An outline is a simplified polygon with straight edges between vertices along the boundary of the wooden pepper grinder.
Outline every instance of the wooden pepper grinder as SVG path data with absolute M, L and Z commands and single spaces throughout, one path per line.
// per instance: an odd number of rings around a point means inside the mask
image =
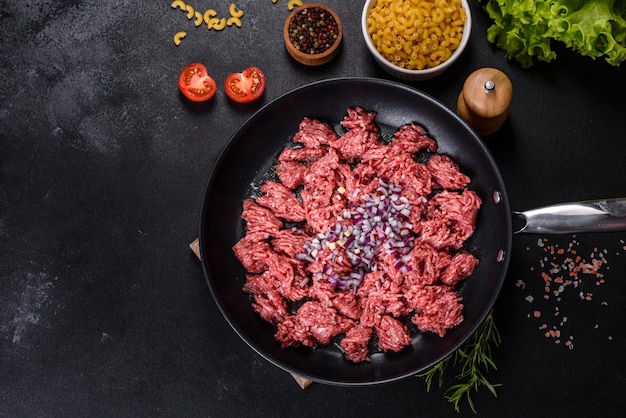
M 507 118 L 513 93 L 513 88 L 510 79 L 500 70 L 493 68 L 482 68 L 473 72 L 466 80 L 457 101 L 457 113 L 471 125 L 479 135 L 486 136 L 496 132 L 502 125 Z

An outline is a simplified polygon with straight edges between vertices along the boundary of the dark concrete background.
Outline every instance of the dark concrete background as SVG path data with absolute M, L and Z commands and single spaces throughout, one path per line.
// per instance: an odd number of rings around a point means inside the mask
M 327 0 L 343 20 L 345 35 L 342 51 L 334 61 L 320 68 L 307 68 L 290 59 L 282 43 L 282 25 L 288 13 L 286 0 L 237 0 L 236 5 L 245 12 L 242 28 L 228 28 L 221 32 L 194 27 L 182 11 L 171 9 L 169 1 L 130 2 L 25 0 L 0 3 L 0 417 L 67 416 L 260 416 L 455 416 L 455 412 L 438 388 L 427 393 L 422 379 L 413 378 L 374 387 L 344 388 L 314 384 L 303 392 L 288 375 L 257 355 L 230 329 L 210 296 L 200 265 L 187 246 L 198 234 L 201 199 L 210 170 L 224 144 L 240 125 L 264 104 L 308 82 L 339 76 L 387 77 L 368 54 L 360 32 L 361 1 Z M 617 416 L 626 404 L 625 333 L 626 233 L 578 235 L 578 252 L 589 260 L 593 251 L 606 251 L 602 286 L 587 279 L 584 291 L 594 293 L 593 301 L 581 301 L 577 289 L 568 289 L 560 301 L 544 299 L 540 264 L 545 255 L 535 236 L 516 236 L 509 274 L 494 313 L 504 341 L 493 354 L 498 368 L 489 378 L 502 385 L 496 398 L 483 389 L 473 397 L 481 416 Z M 473 0 L 474 24 L 470 46 L 459 62 L 436 80 L 407 83 L 431 95 L 453 110 L 465 78 L 478 67 L 498 67 L 511 77 L 515 91 L 510 117 L 501 131 L 486 140 L 505 178 L 513 208 L 519 210 L 565 201 L 626 195 L 624 69 L 581 57 L 556 45 L 557 61 L 523 70 L 485 40 L 490 19 Z M 228 73 L 256 64 L 268 75 L 268 87 L 262 100 L 245 106 L 230 102 L 221 89 L 210 103 L 197 105 L 183 99 L 175 86 L 179 69 L 192 61 L 204 62 L 220 85 Z M 572 351 L 544 336 L 531 312 L 540 309 L 547 318 L 558 310 L 570 318 L 562 332 L 575 338 Z M 227 16 L 229 1 L 188 1 L 200 11 L 212 7 Z M 189 33 L 180 46 L 173 45 L 172 36 L 182 29 Z M 566 247 L 573 237 L 549 237 L 549 242 Z M 474 416 L 463 402 L 460 416 Z M 521 280 L 528 285 L 524 291 L 515 285 Z

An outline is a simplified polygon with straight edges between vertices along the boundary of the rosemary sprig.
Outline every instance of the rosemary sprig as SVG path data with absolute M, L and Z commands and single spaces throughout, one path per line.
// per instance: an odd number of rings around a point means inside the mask
M 437 379 L 439 388 L 443 386 L 445 373 L 449 365 L 453 367 L 462 364 L 460 372 L 455 377 L 458 382 L 448 388 L 445 392 L 446 399 L 454 405 L 455 410 L 459 413 L 461 400 L 466 399 L 472 411 L 476 413 L 475 406 L 471 396 L 473 392 L 478 391 L 481 386 L 485 386 L 497 398 L 496 388 L 501 384 L 492 384 L 486 376 L 490 369 L 497 369 L 492 357 L 492 346 L 499 346 L 501 339 L 493 318 L 493 311 L 491 311 L 467 342 L 453 353 L 426 371 L 417 375 L 425 380 L 427 391 L 430 391 L 433 380 Z

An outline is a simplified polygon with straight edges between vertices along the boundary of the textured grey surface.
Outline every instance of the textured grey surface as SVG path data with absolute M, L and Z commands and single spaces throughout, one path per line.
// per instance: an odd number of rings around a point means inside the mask
M 282 43 L 282 24 L 288 13 L 286 0 L 241 0 L 235 3 L 245 13 L 242 27 L 217 32 L 195 27 L 182 11 L 171 9 L 169 1 L 23 1 L 0 1 L 0 417 L 57 416 L 447 416 L 455 414 L 438 389 L 428 393 L 418 378 L 370 388 L 344 388 L 314 385 L 303 392 L 290 377 L 255 354 L 231 330 L 211 298 L 199 264 L 187 246 L 198 234 L 200 206 L 208 175 L 221 149 L 238 127 L 260 107 L 292 89 L 312 81 L 339 76 L 387 77 L 367 54 L 359 25 L 362 2 L 328 0 L 343 20 L 345 36 L 341 54 L 325 67 L 307 68 L 290 59 Z M 626 85 L 622 69 L 579 57 L 557 46 L 558 60 L 524 71 L 485 41 L 489 21 L 476 2 L 472 2 L 475 26 L 468 51 L 456 65 L 437 79 L 412 84 L 453 109 L 465 78 L 478 67 L 496 66 L 509 75 L 516 89 L 510 117 L 501 131 L 487 140 L 506 181 L 514 210 L 572 200 L 625 196 L 624 146 Z M 492 380 L 503 384 L 496 399 L 483 390 L 474 399 L 482 416 L 615 416 L 623 407 L 625 337 L 625 233 L 579 235 L 580 253 L 588 256 L 596 247 L 607 250 L 602 287 L 589 282 L 583 291 L 595 293 L 593 302 L 581 303 L 575 289 L 556 306 L 542 301 L 543 283 L 537 269 L 544 256 L 535 236 L 516 236 L 510 273 L 495 312 L 504 340 L 494 356 L 499 367 Z M 221 89 L 209 104 L 188 103 L 175 88 L 179 69 L 193 61 L 204 62 L 220 86 L 228 73 L 259 65 L 268 76 L 268 87 L 262 100 L 245 106 L 230 103 Z M 573 351 L 544 337 L 531 313 L 537 308 L 547 316 L 559 309 L 571 315 L 565 333 L 576 337 Z M 230 1 L 188 2 L 201 10 L 211 7 L 226 16 Z M 182 29 L 189 33 L 180 46 L 173 45 L 172 36 Z M 515 286 L 518 279 L 529 283 L 525 292 Z M 553 239 L 566 247 L 570 236 Z M 464 404 L 461 415 L 473 416 Z M 534 306 L 524 298 L 534 294 Z

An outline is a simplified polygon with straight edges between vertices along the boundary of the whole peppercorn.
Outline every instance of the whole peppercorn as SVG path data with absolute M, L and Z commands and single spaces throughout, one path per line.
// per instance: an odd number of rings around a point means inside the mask
M 289 23 L 288 28 L 289 39 L 296 49 L 312 55 L 322 53 L 329 49 L 334 43 L 338 36 L 338 29 L 336 21 L 332 15 L 319 7 L 304 8 L 302 11 L 294 15 Z

